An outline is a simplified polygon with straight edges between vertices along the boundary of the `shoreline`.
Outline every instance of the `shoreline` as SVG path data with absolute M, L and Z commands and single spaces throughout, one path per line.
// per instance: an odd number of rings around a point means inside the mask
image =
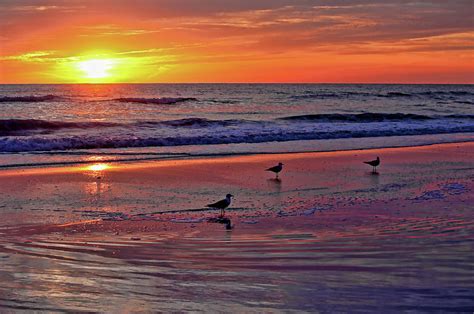
M 181 157 L 171 156 L 161 159 L 128 159 L 124 160 L 100 159 L 86 161 L 82 161 L 66 163 L 37 164 L 18 165 L 18 169 L 14 169 L 17 165 L 0 165 L 0 176 L 3 170 L 7 171 L 12 170 L 27 170 L 31 168 L 37 169 L 44 165 L 46 169 L 57 169 L 66 168 L 75 169 L 79 171 L 83 170 L 84 166 L 100 163 L 117 164 L 117 166 L 135 166 L 150 165 L 154 163 L 158 164 L 164 162 L 202 160 L 209 161 L 223 159 L 258 156 L 267 157 L 278 156 L 278 155 L 291 157 L 293 155 L 336 154 L 341 153 L 345 154 L 362 152 L 360 153 L 372 152 L 375 154 L 385 151 L 402 150 L 411 150 L 427 148 L 449 148 L 453 146 L 474 146 L 474 140 L 463 140 L 465 141 L 442 143 L 438 143 L 408 146 L 394 146 L 371 148 L 349 149 L 321 151 L 306 151 L 284 152 L 255 152 L 233 153 L 220 153 L 211 155 L 207 154 L 187 155 Z M 156 155 L 163 155 L 160 152 Z M 89 154 L 94 156 L 94 153 Z M 51 166 L 58 166 L 56 167 L 49 167 Z M 115 169 L 121 167 L 114 167 Z M 26 169 L 20 168 L 25 167 Z
M 165 153 L 161 152 L 131 153 L 125 153 L 127 155 L 156 155 L 156 157 L 150 157 L 123 159 L 114 159 L 110 158 L 106 159 L 52 162 L 13 164 L 8 164 L 0 165 L 0 171 L 11 169 L 46 168 L 50 168 L 76 166 L 93 164 L 97 162 L 115 164 L 123 164 L 140 163 L 157 162 L 165 160 L 180 160 L 209 158 L 236 157 L 258 155 L 275 155 L 294 154 L 317 153 L 331 153 L 357 151 L 364 151 L 399 148 L 411 148 L 455 144 L 474 143 L 474 139 L 460 139 L 437 143 L 416 144 L 410 145 L 395 145 L 375 147 L 367 147 L 355 149 L 351 148 L 320 150 L 283 151 L 267 152 L 263 151 L 259 152 L 245 151 L 240 152 L 205 153 L 201 154 L 185 153 Z M 2 155 L 47 155 L 51 156 L 58 155 L 69 155 L 69 153 L 76 154 L 75 151 L 49 151 L 47 152 L 19 152 L 5 153 Z M 91 156 L 123 156 L 124 153 L 104 152 L 97 152 L 84 150 L 80 150 L 78 155 Z M 154 147 L 138 147 L 138 149 L 154 149 Z M 321 140 L 304 140 L 308 142 L 316 142 Z M 302 141 L 289 141 L 282 143 L 300 142 Z M 269 143 L 259 143 L 263 145 Z M 221 144 L 225 146 L 230 144 Z

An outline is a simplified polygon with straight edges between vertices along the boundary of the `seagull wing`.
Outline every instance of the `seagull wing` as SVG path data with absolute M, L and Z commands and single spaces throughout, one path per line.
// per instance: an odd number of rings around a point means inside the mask
M 217 202 L 210 204 L 206 205 L 206 207 L 215 208 L 224 208 L 228 206 L 229 205 L 226 199 L 222 199 L 224 200 L 221 200 Z
M 379 164 L 379 160 L 374 160 L 370 161 L 365 161 L 364 163 L 368 164 L 372 166 L 378 166 Z
M 275 167 L 271 167 L 265 170 L 266 171 L 278 172 L 279 171 L 279 167 L 277 166 L 273 166 Z

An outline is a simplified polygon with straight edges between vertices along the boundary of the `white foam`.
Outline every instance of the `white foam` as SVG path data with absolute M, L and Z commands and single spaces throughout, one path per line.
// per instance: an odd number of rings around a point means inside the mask
M 461 120 L 435 119 L 436 120 L 417 121 L 416 120 L 364 123 L 341 122 L 331 123 L 322 123 L 311 121 L 254 121 L 236 120 L 231 123 L 217 122 L 182 121 L 177 124 L 170 123 L 138 124 L 111 126 L 105 130 L 101 128 L 73 129 L 56 130 L 52 133 L 26 136 L 8 136 L 0 137 L 0 152 L 16 152 L 103 148 L 147 147 L 158 146 L 204 145 L 240 143 L 257 143 L 281 141 L 376 137 L 407 135 L 439 134 L 463 132 L 474 132 L 474 120 L 470 119 Z

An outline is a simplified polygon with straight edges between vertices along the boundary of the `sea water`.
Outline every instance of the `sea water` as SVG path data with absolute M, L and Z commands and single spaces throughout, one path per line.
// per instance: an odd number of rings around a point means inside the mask
M 14 166 L 86 162 L 91 155 L 100 156 L 105 160 L 135 160 L 200 155 L 303 151 L 322 151 L 393 146 L 407 146 L 472 140 L 474 129 L 474 85 L 379 85 L 325 84 L 102 84 L 84 85 L 0 85 L 0 166 Z

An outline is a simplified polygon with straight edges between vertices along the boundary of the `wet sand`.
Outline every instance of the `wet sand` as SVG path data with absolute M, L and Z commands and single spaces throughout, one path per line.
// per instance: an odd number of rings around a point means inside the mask
M 132 164 L 118 164 L 36 169 L 12 169 L 0 171 L 0 213 L 0 280 L 4 283 L 0 290 L 0 307 L 7 310 L 26 309 L 62 311 L 236 311 L 240 312 L 317 311 L 445 311 L 471 312 L 474 308 L 474 223 L 474 142 L 419 147 L 337 152 L 242 156 L 205 159 L 160 161 Z M 222 198 L 229 192 L 237 197 L 226 213 L 235 227 L 229 231 L 221 224 L 207 222 L 219 212 L 204 209 L 204 205 Z M 279 181 L 263 170 L 281 161 L 286 164 Z M 383 160 L 378 175 L 370 174 L 371 168 L 361 162 L 377 156 Z

